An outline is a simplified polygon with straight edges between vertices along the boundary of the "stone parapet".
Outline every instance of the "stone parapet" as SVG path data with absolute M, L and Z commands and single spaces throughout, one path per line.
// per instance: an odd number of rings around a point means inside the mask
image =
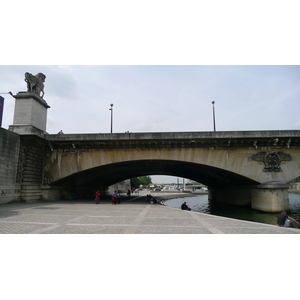
M 44 137 L 46 133 L 45 132 L 45 131 L 39 129 L 31 125 L 10 125 L 9 127 L 9 131 L 11 131 L 21 135 L 36 135 L 42 137 Z

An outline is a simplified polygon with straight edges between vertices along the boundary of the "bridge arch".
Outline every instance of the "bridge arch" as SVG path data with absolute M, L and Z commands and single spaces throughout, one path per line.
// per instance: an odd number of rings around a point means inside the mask
M 50 184 L 59 185 L 69 181 L 76 181 L 83 184 L 95 183 L 99 185 L 99 182 L 102 182 L 104 186 L 108 186 L 118 182 L 124 180 L 140 176 L 151 175 L 165 175 L 186 178 L 202 183 L 208 186 L 234 186 L 260 184 L 258 182 L 236 173 L 212 166 L 211 166 L 183 161 L 167 160 L 161 160 L 154 159 L 150 160 L 136 160 L 119 162 L 95 167 L 82 171 L 77 172 L 53 182 Z
M 226 189 L 226 194 L 230 195 L 238 186 L 241 191 L 248 187 L 259 184 L 259 183 L 242 175 L 212 166 L 207 165 L 175 160 L 161 160 L 154 159 L 150 160 L 136 160 L 119 162 L 95 167 L 82 171 L 80 171 L 51 183 L 51 185 L 62 186 L 77 194 L 79 197 L 92 196 L 95 190 L 99 189 L 103 191 L 109 186 L 124 180 L 136 177 L 148 175 L 167 175 L 190 179 L 201 183 L 208 186 L 210 197 L 214 200 L 215 195 L 212 191 L 222 188 L 222 190 Z M 233 204 L 244 205 L 250 205 L 250 201 L 249 197 L 241 196 L 240 192 L 239 199 Z
M 46 158 L 43 184 L 57 185 L 86 186 L 97 187 L 101 181 L 102 189 L 121 180 L 144 175 L 168 175 L 188 178 L 203 183 L 209 187 L 209 199 L 235 204 L 250 205 L 255 209 L 267 211 L 289 210 L 288 192 L 288 182 L 300 175 L 299 133 L 291 131 L 287 132 L 275 132 L 222 132 L 210 133 L 206 132 L 178 133 L 135 133 L 113 134 L 63 135 L 51 135 L 47 136 L 49 147 Z

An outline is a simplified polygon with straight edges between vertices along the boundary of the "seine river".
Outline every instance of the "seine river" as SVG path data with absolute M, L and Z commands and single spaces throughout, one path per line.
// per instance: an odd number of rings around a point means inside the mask
M 199 195 L 196 196 L 166 200 L 163 204 L 167 206 L 180 209 L 181 205 L 185 200 L 193 212 L 194 211 L 227 217 L 257 222 L 264 223 L 272 224 L 276 224 L 277 220 L 277 213 L 269 213 L 257 211 L 247 207 L 241 207 L 225 204 L 219 204 L 217 205 L 208 201 L 208 195 Z M 291 212 L 287 214 L 299 222 L 300 222 L 300 193 L 289 193 L 290 208 Z

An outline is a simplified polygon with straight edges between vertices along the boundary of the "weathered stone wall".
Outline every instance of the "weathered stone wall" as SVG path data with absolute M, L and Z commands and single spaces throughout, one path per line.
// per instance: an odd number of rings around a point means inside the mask
M 295 183 L 291 183 L 290 186 L 289 191 L 294 192 L 300 192 L 300 182 L 293 182 Z
M 76 173 L 100 166 L 133 161 L 151 160 L 155 159 L 160 160 L 193 163 L 197 165 L 208 166 L 228 171 L 243 176 L 259 183 L 272 182 L 279 182 L 286 183 L 298 177 L 300 173 L 300 156 L 299 147 L 291 149 L 283 149 L 292 156 L 293 160 L 281 163 L 282 172 L 263 172 L 264 163 L 251 160 L 251 155 L 255 154 L 258 150 L 250 149 L 239 149 L 229 150 L 225 149 L 219 150 L 215 150 L 200 148 L 152 149 L 101 149 L 79 150 L 73 149 L 72 152 L 63 152 L 60 150 L 54 150 L 51 154 L 51 158 L 48 158 L 47 167 L 47 172 L 50 183 Z
M 18 134 L 12 132 L 2 128 L 0 128 L 0 203 L 6 203 L 14 201 L 19 201 L 20 186 L 16 183 L 17 171 L 19 154 L 20 144 L 20 138 Z
M 107 193 L 110 195 L 115 191 L 118 191 L 122 193 L 127 193 L 128 190 L 132 190 L 131 189 L 130 179 L 129 179 L 117 183 L 108 187 Z
M 43 194 L 42 188 L 43 180 L 43 174 L 45 154 L 45 149 L 46 141 L 38 136 L 30 135 L 20 135 L 20 151 L 17 177 L 16 182 L 21 186 L 20 195 L 20 200 L 28 202 L 29 201 L 40 200 L 44 199 Z

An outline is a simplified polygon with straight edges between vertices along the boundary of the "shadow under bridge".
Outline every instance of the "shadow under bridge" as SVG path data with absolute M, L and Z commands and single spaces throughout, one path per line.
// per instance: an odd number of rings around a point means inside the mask
M 109 186 L 124 180 L 136 177 L 150 175 L 166 175 L 190 179 L 208 186 L 208 188 L 230 188 L 248 186 L 255 184 L 257 184 L 257 182 L 235 173 L 222 169 L 206 165 L 181 161 L 169 160 L 137 160 L 133 161 L 130 161 L 114 163 L 100 166 L 76 173 L 52 183 L 51 185 L 62 186 L 66 190 L 73 193 L 82 198 L 91 198 L 94 194 L 95 190 L 99 189 L 104 192 Z

